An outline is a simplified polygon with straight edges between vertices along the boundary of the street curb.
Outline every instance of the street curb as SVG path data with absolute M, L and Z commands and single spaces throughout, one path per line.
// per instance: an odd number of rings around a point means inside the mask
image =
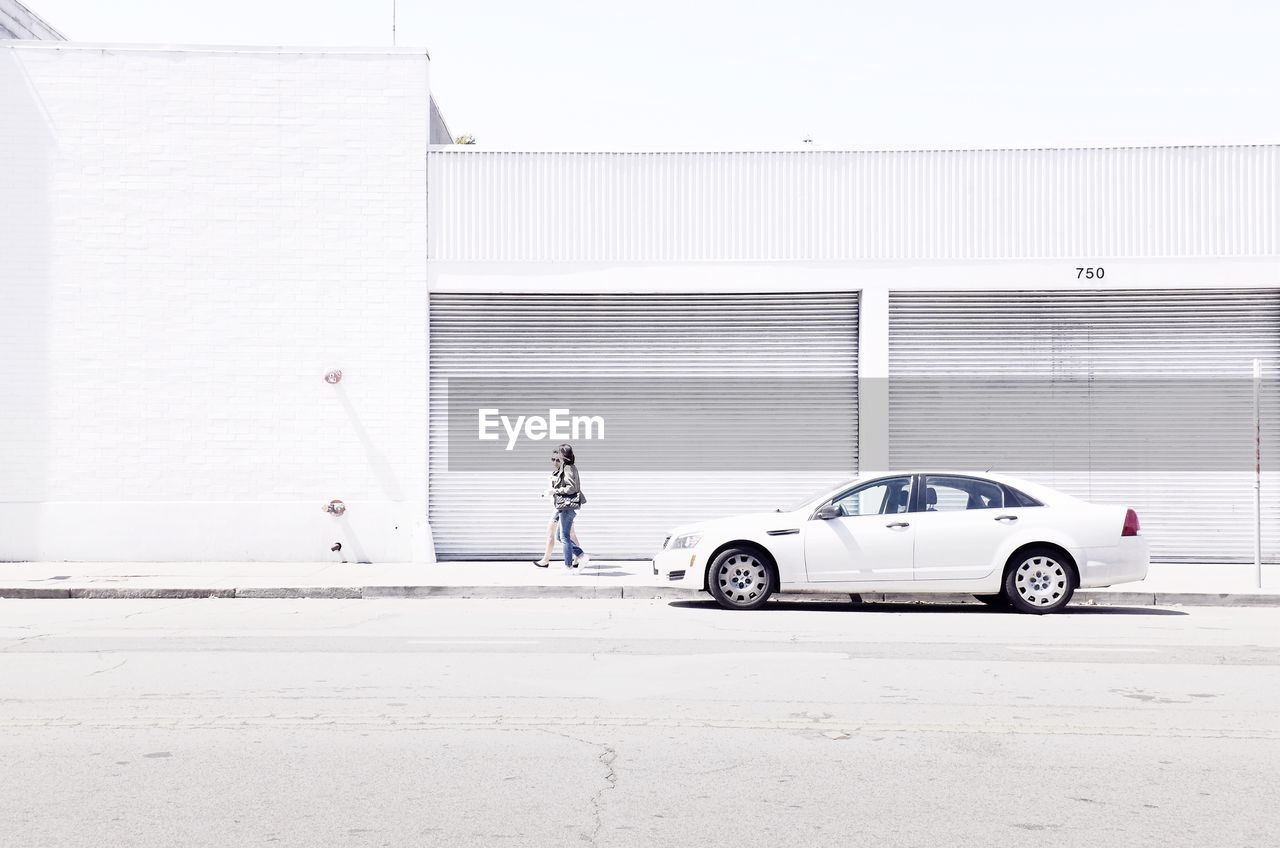
M 1280 595 L 1268 594 L 1245 594 L 1175 593 L 1155 593 L 1155 605 L 1219 606 L 1280 606 Z
M 665 600 L 692 599 L 704 595 L 699 591 L 684 590 L 661 586 L 623 586 L 621 593 L 622 599 L 637 600 Z
M 1146 592 L 1120 592 L 1103 590 L 1076 591 L 1071 602 L 1072 605 L 1119 605 L 1142 606 L 1156 606 L 1160 605 L 1157 594 Z M 1276 600 L 1280 604 L 1280 595 Z
M 113 588 L 69 588 L 69 597 L 77 599 L 192 599 L 209 598 L 235 598 L 236 589 L 188 588 L 138 588 L 117 587 Z
M 460 586 L 427 585 L 340 587 L 151 588 L 107 587 L 68 588 L 0 587 L 0 599 L 87 599 L 110 600 L 170 599 L 394 599 L 455 599 L 518 600 L 541 599 L 580 600 L 709 600 L 703 593 L 675 587 L 598 585 Z M 1122 592 L 1099 590 L 1077 591 L 1072 605 L 1151 606 L 1280 607 L 1280 594 L 1157 592 Z M 860 597 L 863 603 L 951 605 L 980 603 L 971 595 L 963 594 L 862 593 Z M 849 593 L 793 593 L 775 595 L 775 599 L 787 602 L 849 600 Z
M 23 588 L 0 588 L 0 597 L 15 599 L 66 599 L 71 597 L 69 589 Z
M 358 587 L 249 587 L 233 589 L 234 597 L 238 599 L 361 599 L 363 590 Z

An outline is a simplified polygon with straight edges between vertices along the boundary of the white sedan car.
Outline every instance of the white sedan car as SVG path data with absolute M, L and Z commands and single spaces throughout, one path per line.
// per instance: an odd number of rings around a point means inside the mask
M 1145 579 L 1150 553 L 1133 509 L 1089 503 L 1036 484 L 1001 475 L 954 472 L 904 472 L 864 476 L 810 499 L 796 508 L 690 524 L 674 530 L 652 562 L 655 575 L 685 588 L 708 591 L 725 609 L 757 609 L 775 592 L 854 592 L 967 593 L 993 605 L 1008 604 L 1020 611 L 1041 614 L 1062 610 L 1078 587 L 1095 588 Z

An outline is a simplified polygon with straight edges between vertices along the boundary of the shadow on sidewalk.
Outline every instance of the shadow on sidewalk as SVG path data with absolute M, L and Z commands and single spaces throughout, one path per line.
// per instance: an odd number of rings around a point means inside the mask
M 787 600 L 770 600 L 760 610 L 798 610 L 818 612 L 873 613 L 933 613 L 991 615 L 1019 615 L 1010 609 L 989 607 L 980 603 L 949 603 L 858 602 Z M 1088 605 L 1070 606 L 1055 615 L 1116 615 L 1139 616 L 1188 616 L 1189 612 L 1164 608 Z M 682 601 L 669 602 L 669 607 L 693 609 L 721 609 L 715 601 Z

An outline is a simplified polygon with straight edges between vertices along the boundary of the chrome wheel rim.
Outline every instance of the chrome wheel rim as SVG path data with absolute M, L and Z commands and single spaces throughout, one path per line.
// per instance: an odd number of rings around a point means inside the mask
M 1065 567 L 1053 558 L 1045 556 L 1036 556 L 1025 560 L 1015 571 L 1015 587 L 1021 599 L 1033 607 L 1050 607 L 1061 602 L 1067 591 L 1069 576 Z
M 716 573 L 716 583 L 723 597 L 732 604 L 738 606 L 748 605 L 759 599 L 768 586 L 769 576 L 767 569 L 759 559 L 749 554 L 738 553 L 730 557 L 719 566 Z

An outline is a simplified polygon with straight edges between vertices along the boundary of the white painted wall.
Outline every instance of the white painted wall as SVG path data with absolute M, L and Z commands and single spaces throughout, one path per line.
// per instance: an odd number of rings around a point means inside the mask
M 428 142 L 428 59 L 422 51 L 308 52 L 228 48 L 152 49 L 28 43 L 0 43 L 0 154 L 6 173 L 0 207 L 0 338 L 0 560 L 338 560 L 328 548 L 338 540 L 351 560 L 406 561 L 430 557 L 426 512 L 425 154 Z M 335 497 L 349 506 L 343 519 L 321 511 Z M 338 387 L 322 381 L 331 367 L 345 373 Z

